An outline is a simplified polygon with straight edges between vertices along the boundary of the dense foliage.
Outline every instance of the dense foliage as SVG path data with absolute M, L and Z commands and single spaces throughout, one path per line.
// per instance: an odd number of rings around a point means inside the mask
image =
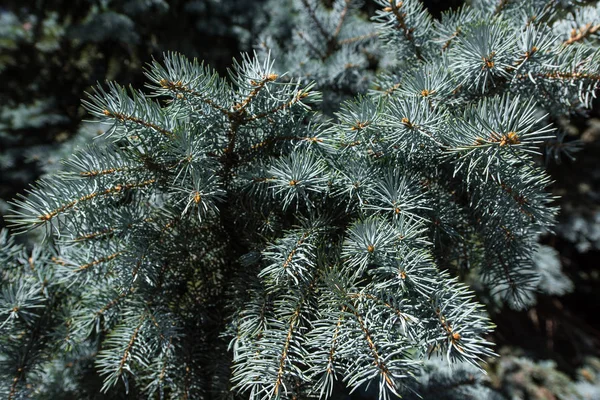
M 595 396 L 596 363 L 576 386 L 547 364 L 508 355 L 495 365 L 498 384 L 482 376 L 484 362 L 495 355 L 489 337 L 494 327 L 472 288 L 490 309 L 505 306 L 520 309 L 534 304 L 537 293 L 562 294 L 572 289 L 552 249 L 537 242 L 555 224 L 556 200 L 547 188 L 551 180 L 539 159 L 571 156 L 560 121 L 590 106 L 599 82 L 600 52 L 595 40 L 598 5 L 585 7 L 557 1 L 476 1 L 435 21 L 419 1 L 378 1 L 372 24 L 364 20 L 360 3 L 347 0 L 328 2 L 298 0 L 286 3 L 297 22 L 286 26 L 276 14 L 265 26 L 257 54 L 242 56 L 225 78 L 198 61 L 170 52 L 146 68 L 147 92 L 110 83 L 96 87 L 84 102 L 87 111 L 104 126 L 98 140 L 83 139 L 61 167 L 16 201 L 9 221 L 16 232 L 43 231 L 45 241 L 28 250 L 2 233 L 1 354 L 2 393 L 9 397 L 57 398 L 131 395 L 162 398 L 336 398 L 345 388 L 383 399 L 420 394 L 427 398 L 511 398 L 533 390 L 540 380 L 517 384 L 518 371 L 535 371 L 563 398 Z

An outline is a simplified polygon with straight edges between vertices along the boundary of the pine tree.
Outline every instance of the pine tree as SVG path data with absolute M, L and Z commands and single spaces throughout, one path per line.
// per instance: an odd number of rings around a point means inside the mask
M 524 9 L 509 1 L 480 1 L 434 21 L 419 1 L 381 1 L 375 20 L 380 37 L 399 60 L 395 69 L 379 76 L 372 92 L 343 103 L 332 119 L 322 115 L 314 86 L 278 73 L 269 57 L 244 56 L 225 79 L 201 63 L 172 53 L 147 68 L 149 94 L 112 83 L 96 88 L 84 103 L 89 112 L 108 127 L 102 142 L 90 144 L 67 159 L 61 172 L 39 181 L 26 197 L 16 200 L 12 223 L 15 231 L 44 230 L 49 243 L 39 278 L 36 257 L 28 262 L 7 244 L 2 285 L 2 369 L 7 397 L 32 396 L 51 397 L 57 387 L 77 384 L 77 372 L 59 373 L 61 364 L 84 371 L 92 359 L 103 382 L 101 390 L 164 398 L 330 398 L 340 385 L 355 390 L 371 386 L 383 400 L 412 391 L 424 359 L 437 354 L 447 363 L 466 363 L 475 368 L 494 353 L 487 338 L 494 326 L 460 277 L 461 271 L 472 270 L 496 297 L 516 307 L 524 307 L 548 279 L 542 279 L 534 263 L 538 235 L 551 228 L 555 219 L 554 199 L 546 190 L 550 180 L 537 158 L 545 141 L 556 137 L 555 118 L 588 105 L 598 86 L 600 53 L 595 43 L 586 41 L 591 28 L 562 39 L 552 30 L 561 10 L 559 2 L 533 1 Z

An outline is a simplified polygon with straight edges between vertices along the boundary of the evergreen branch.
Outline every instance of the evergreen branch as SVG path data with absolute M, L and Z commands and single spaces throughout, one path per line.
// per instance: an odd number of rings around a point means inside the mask
M 443 330 L 447 335 L 452 345 L 460 351 L 463 352 L 464 350 L 458 344 L 462 337 L 452 326 L 447 320 L 446 318 L 438 307 L 434 310 L 440 324 Z
M 269 138 L 261 142 L 255 144 L 250 147 L 250 151 L 259 150 L 263 148 L 271 145 L 277 142 L 286 141 L 303 141 L 315 143 L 322 143 L 324 140 L 317 137 L 287 136 L 279 136 L 277 137 Z
M 277 179 L 278 178 L 272 176 L 270 177 L 255 177 L 252 179 L 253 183 L 260 183 L 269 182 Z
M 401 83 L 396 83 L 389 87 L 390 88 L 384 89 L 383 87 L 379 87 L 378 90 L 383 91 L 383 95 L 388 96 L 392 95 L 394 92 L 401 88 Z
M 310 5 L 308 1 L 309 0 L 301 0 L 308 14 L 315 24 L 318 30 L 321 34 L 323 38 L 326 42 L 330 42 L 331 39 L 321 22 L 317 17 L 315 11 Z
M 113 145 L 90 146 L 74 156 L 58 179 L 44 179 L 17 206 L 16 225 L 43 226 L 48 220 L 60 257 L 43 261 L 19 255 L 19 262 L 3 270 L 9 286 L 0 285 L 0 311 L 5 325 L 20 329 L 21 318 L 31 328 L 44 292 L 52 289 L 45 276 L 70 289 L 61 293 L 58 335 L 37 335 L 79 346 L 67 334 L 82 333 L 94 323 L 103 325 L 82 346 L 102 338 L 102 350 L 94 358 L 104 379 L 104 393 L 121 381 L 135 384 L 135 395 L 197 398 L 201 386 L 214 389 L 231 368 L 231 386 L 221 390 L 255 398 L 282 398 L 331 397 L 338 378 L 353 390 L 378 380 L 381 399 L 390 399 L 421 356 L 420 343 L 447 351 L 448 359 L 475 363 L 494 354 L 484 337 L 493 329 L 469 289 L 435 266 L 475 264 L 478 278 L 493 292 L 503 290 L 529 294 L 522 288 L 532 267 L 533 237 L 553 223 L 552 197 L 544 191 L 550 178 L 536 167 L 532 156 L 553 131 L 541 109 L 559 118 L 564 109 L 579 111 L 579 105 L 567 105 L 576 91 L 591 99 L 598 79 L 593 48 L 576 44 L 598 31 L 595 25 L 586 25 L 572 36 L 569 50 L 555 44 L 546 25 L 514 30 L 528 15 L 516 12 L 510 0 L 480 2 L 487 12 L 465 8 L 437 24 L 418 1 L 377 0 L 381 7 L 374 19 L 381 27 L 379 35 L 357 26 L 353 37 L 345 39 L 348 24 L 359 20 L 351 0 L 336 0 L 332 13 L 313 0 L 294 0 L 306 27 L 293 42 L 304 49 L 283 62 L 289 65 L 307 53 L 311 60 L 290 73 L 313 74 L 324 90 L 362 85 L 374 65 L 391 66 L 401 75 L 382 74 L 379 91 L 344 105 L 332 117 L 311 111 L 311 86 L 300 88 L 300 76 L 281 82 L 269 57 L 260 60 L 243 57 L 230 74 L 232 86 L 202 66 L 175 55 L 167 55 L 164 68 L 155 62 L 146 73 L 155 91 L 150 95 L 109 84 L 110 91 L 98 88 L 86 107 L 118 135 Z M 57 353 L 39 363 L 37 351 L 46 349 L 34 341 L 25 361 L 21 349 L 3 358 L 10 374 L 5 378 L 11 397 L 19 397 L 36 362 L 44 379 Z M 376 59 L 383 52 L 349 45 L 378 36 L 398 45 L 393 58 Z M 501 95 L 524 93 L 530 86 L 520 78 L 540 79 L 538 98 L 527 101 Z M 220 337 L 232 334 L 233 361 L 220 353 Z M 418 68 L 429 55 L 436 37 L 442 52 Z M 171 351 L 178 335 L 182 333 L 184 348 Z M 150 101 L 150 96 L 166 96 L 167 102 Z M 314 291 L 315 281 L 324 278 L 323 286 Z M 544 0 L 527 9 L 539 11 Z M 198 356 L 211 346 L 210 357 Z M 332 273 L 320 270 L 333 263 Z M 124 191 L 140 188 L 130 197 Z M 90 277 L 97 270 L 109 273 Z
M 111 168 L 100 170 L 96 170 L 82 171 L 78 173 L 82 177 L 92 177 L 103 176 L 113 174 L 118 172 L 122 172 L 136 170 L 140 170 L 143 168 L 137 168 L 133 169 L 128 167 L 122 167 L 118 168 Z
M 148 314 L 151 321 L 154 326 L 160 330 L 160 325 L 157 320 L 155 316 L 151 313 L 149 312 Z M 160 339 L 164 340 L 165 338 L 164 334 L 161 331 L 159 334 Z
M 501 187 L 502 190 L 509 195 L 510 195 L 517 205 L 519 209 L 519 211 L 525 215 L 533 221 L 536 220 L 535 219 L 532 213 L 525 209 L 525 205 L 529 205 L 529 202 L 525 196 L 521 194 L 514 190 L 505 183 L 498 181 L 496 176 L 492 175 L 492 180 Z
M 153 123 L 146 121 L 134 116 L 128 115 L 122 113 L 111 111 L 107 109 L 103 109 L 103 114 L 108 117 L 112 117 L 122 122 L 126 122 L 129 121 L 144 127 L 152 129 L 168 137 L 173 136 L 173 133 L 168 130 L 161 127 Z
M 73 271 L 75 272 L 79 272 L 84 271 L 92 267 L 102 263 L 110 261 L 122 254 L 123 254 L 123 251 L 119 251 L 109 255 L 92 261 L 88 263 L 82 265 L 78 267 Z
M 94 239 L 106 235 L 110 235 L 115 232 L 119 228 L 111 227 L 103 229 L 89 233 L 85 233 L 71 240 L 74 242 L 82 242 L 88 240 Z M 169 229 L 174 221 L 172 221 L 169 223 L 162 229 L 164 230 Z M 126 225 L 126 229 L 130 229 L 136 224 L 131 223 Z M 151 222 L 153 218 L 147 218 L 142 221 L 145 222 Z
M 382 359 L 372 338 L 372 336 L 369 330 L 366 326 L 364 320 L 358 312 L 356 303 L 351 302 L 351 310 L 356 319 L 359 324 L 359 326 L 363 333 L 369 349 L 371 353 L 374 360 L 374 365 L 376 365 L 388 386 L 392 389 L 397 389 L 394 383 L 390 377 L 390 373 L 386 365 Z
M 539 19 L 539 17 L 544 15 L 548 10 L 550 10 L 555 3 L 555 0 L 548 0 L 544 5 L 544 6 L 538 14 L 538 15 L 535 14 L 528 17 L 525 26 L 526 28 L 530 26 Z
M 16 399 L 19 394 L 17 390 L 17 386 L 24 378 L 26 371 L 26 363 L 28 360 L 29 355 L 38 341 L 42 341 L 39 336 L 43 334 L 42 330 L 45 319 L 44 318 L 50 310 L 52 301 L 44 307 L 42 313 L 37 320 L 34 328 L 29 333 L 29 338 L 23 354 L 19 358 L 19 363 L 16 368 L 16 374 L 12 379 L 8 396 L 8 400 Z M 21 336 L 25 336 L 26 331 L 19 334 Z
M 289 326 L 283 347 L 281 355 L 277 372 L 276 379 L 273 390 L 273 395 L 277 397 L 279 394 L 280 387 L 283 382 L 284 373 L 285 369 L 285 363 L 287 359 L 289 347 L 290 347 L 294 332 L 296 323 L 298 322 L 301 308 L 303 304 L 304 298 L 299 303 L 295 310 L 290 319 Z
M 84 234 L 73 239 L 74 242 L 79 242 L 94 239 L 101 236 L 106 235 L 112 234 L 115 230 L 115 228 L 107 228 L 102 230 L 101 230 L 90 233 Z
M 414 28 L 408 28 L 405 18 L 407 13 L 403 13 L 399 10 L 403 7 L 403 1 L 396 2 L 396 0 L 388 0 L 390 5 L 389 7 L 384 8 L 384 11 L 389 12 L 391 11 L 397 20 L 398 26 L 402 31 L 405 38 L 411 43 L 412 43 L 417 57 L 419 60 L 424 61 L 420 48 L 416 45 L 413 33 Z
M 38 216 L 37 219 L 42 222 L 46 222 L 49 221 L 58 215 L 73 208 L 78 204 L 84 202 L 89 201 L 99 196 L 104 196 L 116 193 L 119 193 L 126 190 L 145 187 L 155 183 L 156 179 L 150 179 L 139 183 L 119 184 L 100 192 L 95 192 L 82 196 L 77 199 L 67 203 L 43 215 Z
M 233 167 L 235 155 L 234 154 L 237 136 L 239 127 L 248 122 L 242 118 L 246 108 L 265 86 L 269 82 L 275 81 L 278 77 L 278 75 L 271 73 L 259 81 L 250 80 L 250 84 L 255 87 L 253 88 L 245 99 L 233 105 L 234 113 L 229 114 L 230 124 L 230 129 L 227 131 L 228 143 L 225 153 L 226 154 L 224 175 L 226 180 L 226 187 L 231 178 L 231 168 Z
M 139 258 L 136 264 L 134 269 L 132 271 L 132 276 L 131 281 L 133 282 L 135 281 L 140 269 L 142 265 L 142 262 L 145 258 L 145 254 L 142 254 Z
M 509 268 L 502 255 L 498 253 L 496 253 L 497 256 L 500 263 L 502 267 L 505 278 L 511 288 L 512 288 L 516 287 L 516 283 L 509 269 Z
M 442 52 L 448 49 L 450 46 L 453 40 L 456 39 L 459 35 L 461 31 L 460 27 L 458 28 L 457 28 L 450 38 L 446 41 L 442 47 Z
M 335 353 L 335 349 L 337 344 L 338 338 L 344 318 L 344 316 L 347 310 L 347 305 L 342 305 L 339 316 L 334 331 L 330 348 L 328 354 L 328 366 L 326 371 L 328 375 L 332 373 L 332 368 L 334 360 Z
M 102 315 L 107 311 L 116 305 L 123 299 L 135 290 L 133 287 L 128 290 L 123 292 L 118 296 L 105 305 L 95 313 L 96 318 L 97 317 Z
M 569 39 L 563 42 L 563 46 L 568 46 L 580 41 L 593 34 L 600 30 L 600 24 L 594 25 L 591 22 L 577 29 L 574 28 L 571 33 L 571 35 Z
M 161 368 L 161 370 L 159 374 L 158 385 L 156 386 L 161 387 L 162 387 L 166 376 L 166 372 L 167 368 L 170 365 L 166 362 L 164 362 Z M 172 335 L 169 339 L 168 343 L 163 352 L 164 354 L 165 352 L 173 347 L 173 338 Z
M 306 239 L 310 234 L 311 232 L 307 230 L 301 237 L 297 242 L 286 258 L 284 263 L 282 266 L 283 269 L 286 270 L 290 264 L 295 254 Z
M 600 80 L 600 74 L 585 73 L 579 72 L 560 72 L 556 71 L 556 72 L 545 73 L 541 74 L 534 74 L 534 77 L 538 77 L 543 78 L 561 80 L 583 80 L 581 79 Z M 524 75 L 518 75 L 519 78 L 528 78 L 528 76 Z
M 233 117 L 236 118 L 242 115 L 245 109 L 250 103 L 260 92 L 265 86 L 269 82 L 273 82 L 278 78 L 278 74 L 269 74 L 258 82 L 253 80 L 249 81 L 254 88 L 248 95 L 245 99 L 238 103 L 234 104 L 233 108 L 237 114 Z
M 181 222 L 181 218 L 177 218 L 179 217 L 171 219 L 167 224 L 165 224 L 161 229 L 161 234 L 162 234 L 170 230 L 180 222 Z
M 121 374 L 125 365 L 131 354 L 131 351 L 141 329 L 145 321 L 146 315 L 145 313 L 140 319 L 140 322 L 134 330 L 126 347 L 122 356 L 117 370 L 119 375 Z
M 353 37 L 342 40 L 338 42 L 340 46 L 341 45 L 350 44 L 355 42 L 359 42 L 365 40 L 366 40 L 379 37 L 379 32 L 374 32 L 367 34 Z
M 344 0 L 344 8 L 341 13 L 340 18 L 332 36 L 331 40 L 336 40 L 340 32 L 349 9 L 350 3 L 351 0 Z
M 310 275 L 310 270 L 314 265 L 314 257 L 312 243 L 314 240 L 315 229 L 311 227 L 307 227 L 300 231 L 291 231 L 275 243 L 267 247 L 263 252 L 264 258 L 270 262 L 259 272 L 258 277 L 268 276 L 270 281 L 266 283 L 278 282 L 282 278 L 292 278 L 296 285 L 308 275 Z M 295 185 L 302 184 L 299 180 Z
M 299 91 L 294 97 L 294 98 L 287 102 L 281 104 L 276 107 L 272 108 L 271 110 L 256 114 L 246 119 L 245 122 L 249 122 L 257 120 L 274 114 L 280 111 L 286 110 L 303 99 L 309 96 L 309 93 L 305 91 Z
M 229 117 L 233 116 L 231 112 L 205 96 L 201 93 L 197 91 L 185 86 L 181 81 L 171 81 L 163 78 L 159 82 L 162 88 L 167 89 L 176 93 L 176 98 L 183 98 L 182 93 L 188 94 L 193 96 L 197 98 L 202 102 Z
M 18 384 L 21 380 L 24 374 L 23 368 L 19 368 L 16 375 L 12 380 L 8 396 L 8 400 L 14 400 L 17 395 L 17 388 Z
M 318 48 L 316 48 L 314 44 L 308 39 L 305 36 L 301 31 L 296 32 L 298 35 L 304 42 L 313 52 L 315 54 L 321 59 L 324 60 L 327 58 L 327 54 L 322 53 Z
M 396 307 L 385 301 L 371 294 L 365 293 L 350 293 L 347 295 L 351 298 L 358 299 L 362 298 L 374 301 L 374 302 L 382 305 L 390 310 L 395 314 L 401 319 L 405 321 L 411 321 L 411 317 L 408 316 Z M 406 279 L 406 274 L 403 270 L 400 275 L 402 279 Z

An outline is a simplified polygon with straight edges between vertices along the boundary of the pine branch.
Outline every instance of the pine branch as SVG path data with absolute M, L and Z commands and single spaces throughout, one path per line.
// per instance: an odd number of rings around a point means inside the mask
M 322 36 L 322 37 L 326 42 L 330 42 L 331 38 L 319 19 L 317 17 L 314 9 L 310 6 L 309 1 L 310 0 L 301 0 L 304 7 L 310 17 L 313 21 L 318 30 Z
M 107 256 L 97 259 L 83 265 L 79 266 L 75 269 L 74 268 L 74 272 L 81 272 L 99 264 L 110 261 L 114 259 L 120 255 L 124 253 L 122 252 L 117 252 Z
M 298 35 L 311 50 L 311 51 L 321 59 L 324 60 L 327 58 L 327 54 L 322 53 L 310 40 L 306 38 L 304 34 L 300 31 L 297 32 Z
M 394 381 L 390 378 L 391 374 L 386 364 L 382 359 L 373 340 L 370 332 L 367 328 L 363 319 L 357 310 L 357 303 L 351 302 L 350 310 L 355 317 L 358 323 L 360 328 L 364 335 L 364 338 L 372 355 L 374 365 L 379 369 L 380 373 L 388 387 L 394 391 L 397 389 Z
M 269 138 L 261 142 L 251 145 L 250 150 L 245 152 L 261 150 L 266 147 L 272 146 L 274 144 L 278 142 L 297 141 L 302 141 L 312 143 L 323 143 L 323 139 L 316 137 L 289 136 L 284 136 L 278 137 Z M 244 154 L 243 150 L 240 154 Z
M 48 343 L 34 344 L 48 359 L 35 359 L 22 377 L 3 375 L 8 393 L 15 398 L 25 394 L 24 380 L 42 397 L 54 391 L 55 381 L 33 382 L 28 376 L 53 377 L 48 369 L 63 363 L 55 347 L 90 353 L 104 379 L 103 392 L 122 382 L 135 385 L 136 396 L 181 398 L 243 396 L 270 398 L 330 397 L 338 379 L 352 389 L 378 381 L 380 398 L 389 399 L 400 390 L 401 380 L 414 373 L 428 346 L 449 360 L 475 364 L 495 355 L 486 339 L 493 327 L 470 290 L 444 269 L 468 264 L 480 297 L 527 305 L 537 289 L 534 237 L 554 224 L 553 197 L 545 191 L 550 179 L 535 163 L 541 144 L 555 135 L 549 121 L 582 109 L 597 87 L 596 51 L 585 39 L 598 32 L 595 24 L 582 26 L 563 46 L 552 39 L 553 27 L 531 22 L 544 4 L 543 0 L 519 13 L 508 0 L 485 1 L 447 14 L 436 23 L 418 1 L 378 0 L 379 35 L 361 24 L 361 13 L 351 0 L 337 0 L 332 11 L 311 0 L 293 0 L 291 6 L 306 26 L 274 21 L 270 28 L 301 35 L 279 41 L 264 31 L 265 43 L 276 42 L 279 65 L 268 57 L 242 56 L 225 80 L 203 65 L 170 53 L 161 65 L 155 62 L 146 71 L 152 94 L 111 85 L 96 89 L 85 107 L 96 117 L 111 124 L 106 142 L 88 146 L 70 157 L 59 175 L 45 179 L 16 205 L 21 207 L 10 219 L 23 230 L 46 224 L 55 249 L 44 261 L 18 253 L 19 262 L 6 262 L 0 289 L 0 322 L 16 338 L 21 322 L 32 328 L 45 295 L 60 287 L 61 300 L 51 312 L 58 328 L 48 325 Z M 375 67 L 381 69 L 378 90 L 342 104 L 338 101 L 366 88 Z M 305 81 L 314 79 L 324 92 L 326 114 L 309 109 L 319 97 Z M 12 373 L 22 366 L 12 354 L 0 356 Z M 5 340 L 0 344 L 18 356 L 23 350 Z M 550 22 L 560 16 L 547 6 L 542 11 Z M 222 337 L 231 337 L 231 355 L 224 350 Z M 72 382 L 79 382 L 79 368 L 72 368 Z M 391 45 L 383 50 L 375 37 Z M 283 64 L 293 67 L 288 73 L 278 68 Z M 93 354 L 102 338 L 102 351 Z
M 136 289 L 132 288 L 130 290 L 124 291 L 115 298 L 105 305 L 94 314 L 97 318 L 105 313 L 120 302 L 126 297 L 130 294 L 134 292 L 135 290 Z
M 181 99 L 185 98 L 184 94 L 187 95 L 191 95 L 198 99 L 205 104 L 225 115 L 231 118 L 233 115 L 233 113 L 227 109 L 219 105 L 205 95 L 197 91 L 185 86 L 181 81 L 170 81 L 164 78 L 159 81 L 160 86 L 163 88 L 173 92 L 176 94 L 176 98 Z
M 405 16 L 406 18 L 406 13 L 401 12 L 401 8 L 403 7 L 403 1 L 396 2 L 396 0 L 388 0 L 390 5 L 383 10 L 389 12 L 391 11 L 396 18 L 399 29 L 401 29 L 405 38 L 412 44 L 417 58 L 422 61 L 424 60 L 420 47 L 416 45 L 413 33 L 413 28 L 409 28 L 406 23 Z
M 174 134 L 168 130 L 148 121 L 145 121 L 141 119 L 131 115 L 127 115 L 119 112 L 111 111 L 107 109 L 103 109 L 103 114 L 107 117 L 112 117 L 116 119 L 121 122 L 132 122 L 143 127 L 150 128 L 166 136 L 171 136 Z
M 328 366 L 326 371 L 328 375 L 332 374 L 333 372 L 332 368 L 334 361 L 336 347 L 341 328 L 344 321 L 344 317 L 347 310 L 347 306 L 343 305 L 340 310 L 339 316 L 334 330 L 329 351 L 328 352 L 328 359 L 327 364 Z
M 351 298 L 360 299 L 364 298 L 372 301 L 378 304 L 382 305 L 393 312 L 404 324 L 408 322 L 415 322 L 415 318 L 403 312 L 395 306 L 374 295 L 366 293 L 350 293 L 347 295 Z M 402 279 L 406 279 L 406 272 L 401 270 L 400 275 Z
M 442 51 L 443 51 L 447 50 L 450 46 L 453 40 L 457 38 L 461 32 L 460 28 L 457 28 L 457 29 L 452 35 L 444 44 L 442 47 Z
M 345 45 L 363 41 L 376 38 L 379 36 L 379 32 L 373 32 L 368 34 L 352 37 L 338 41 L 339 45 Z
M 250 103 L 260 92 L 264 88 L 267 83 L 275 81 L 279 76 L 275 74 L 269 74 L 261 80 L 257 81 L 251 80 L 250 83 L 254 88 L 248 95 L 245 99 L 238 103 L 234 104 L 233 108 L 237 114 L 234 118 L 241 116 L 246 108 Z
M 82 171 L 78 174 L 82 177 L 91 177 L 89 178 L 95 177 L 113 174 L 119 172 L 132 171 L 132 169 L 127 167 L 122 167 L 120 168 L 111 168 L 100 170 L 96 170 Z M 141 168 L 137 168 L 136 170 L 141 170 Z
M 289 348 L 294 334 L 295 326 L 299 320 L 300 312 L 303 303 L 301 300 L 296 308 L 293 313 L 288 324 L 289 326 L 279 361 L 277 373 L 275 383 L 273 387 L 273 396 L 277 397 L 280 396 L 280 388 L 283 383 L 283 379 L 285 371 L 285 364 L 287 360 Z
M 73 239 L 74 242 L 78 242 L 95 239 L 106 235 L 110 235 L 115 232 L 116 228 L 106 228 L 101 230 L 90 233 L 87 233 L 77 237 Z
M 335 29 L 333 34 L 331 38 L 332 41 L 335 41 L 337 37 L 338 37 L 344 23 L 344 21 L 348 12 L 351 0 L 344 0 L 344 7 L 341 13 L 340 18 Z
M 550 79 L 557 80 L 579 80 L 588 79 L 593 80 L 600 81 L 600 74 L 589 73 L 581 72 L 567 72 L 555 71 L 547 73 L 539 74 L 533 74 L 534 77 Z M 529 79 L 529 76 L 518 75 L 518 78 L 525 79 Z
M 79 198 L 62 205 L 57 208 L 37 217 L 40 222 L 47 222 L 59 215 L 73 208 L 78 204 L 92 200 L 100 196 L 105 196 L 121 192 L 132 189 L 141 188 L 154 184 L 157 181 L 154 179 L 150 179 L 145 181 L 137 183 L 119 184 L 99 192 L 95 192 L 82 196 Z
M 600 30 L 600 24 L 595 25 L 590 22 L 581 27 L 577 29 L 572 30 L 570 38 L 563 42 L 563 46 L 568 46 L 574 43 L 582 41 L 586 38 Z
M 132 349 L 140 331 L 145 321 L 146 314 L 140 320 L 139 324 L 134 329 L 129 341 L 126 346 L 122 356 L 117 370 L 119 375 L 123 373 L 124 368 L 131 354 Z

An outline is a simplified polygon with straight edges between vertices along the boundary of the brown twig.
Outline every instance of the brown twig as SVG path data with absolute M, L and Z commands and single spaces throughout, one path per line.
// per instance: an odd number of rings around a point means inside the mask
M 379 36 L 378 32 L 374 32 L 367 34 L 349 38 L 337 42 L 341 45 L 353 43 L 358 41 L 367 40 L 373 38 L 375 38 Z
M 563 43 L 564 46 L 568 46 L 576 42 L 580 41 L 593 34 L 600 30 L 600 24 L 594 26 L 591 22 L 586 24 L 578 29 L 573 28 L 570 38 Z
M 150 179 L 143 182 L 137 183 L 132 183 L 123 185 L 119 184 L 100 192 L 95 192 L 83 196 L 78 199 L 74 200 L 59 207 L 43 215 L 37 217 L 38 220 L 44 222 L 48 221 L 60 214 L 72 208 L 79 203 L 91 200 L 99 196 L 103 196 L 124 191 L 125 190 L 144 187 L 152 184 L 157 181 L 154 179 Z
M 330 374 L 332 373 L 331 366 L 333 365 L 335 352 L 335 347 L 336 347 L 339 334 L 344 317 L 344 314 L 348 308 L 344 305 L 341 309 L 340 314 L 338 318 L 332 339 L 332 341 L 328 355 L 328 364 L 327 373 Z
M 301 0 L 311 19 L 312 19 L 316 26 L 318 30 L 326 41 L 329 42 L 331 38 L 330 37 L 325 29 L 322 24 L 317 17 L 314 9 L 310 7 L 310 5 L 307 0 Z
M 189 94 L 200 99 L 204 103 L 224 114 L 229 116 L 230 111 L 223 107 L 219 105 L 199 92 L 196 91 L 183 85 L 181 81 L 170 81 L 163 79 L 158 83 L 164 88 L 170 90 L 177 93 L 182 93 Z
M 358 312 L 355 304 L 353 302 L 352 307 L 352 313 L 356 318 L 363 333 L 364 333 L 365 339 L 373 357 L 374 361 L 373 363 L 376 365 L 387 384 L 392 388 L 395 388 L 395 384 L 391 379 L 389 370 L 387 366 L 379 354 L 376 346 L 373 340 L 370 332 L 366 326 L 364 321 Z
M 277 397 L 279 393 L 280 387 L 282 385 L 285 368 L 285 362 L 286 362 L 294 331 L 295 326 L 299 319 L 300 311 L 303 302 L 300 302 L 297 307 L 290 319 L 289 327 L 280 359 L 279 364 L 276 380 L 273 391 L 273 395 Z
M 166 136 L 173 136 L 172 132 L 159 126 L 155 124 L 141 119 L 134 116 L 128 115 L 122 113 L 111 111 L 106 108 L 103 112 L 104 115 L 108 117 L 113 117 L 118 120 L 122 122 L 126 122 L 128 121 L 157 131 Z
M 406 19 L 405 21 L 406 13 L 401 13 L 400 9 L 403 5 L 403 1 L 396 2 L 396 0 L 389 0 L 390 7 L 387 7 L 383 10 L 392 12 L 396 18 L 398 25 L 403 32 L 406 39 L 413 44 L 416 56 L 419 60 L 423 61 L 424 59 L 422 55 L 419 47 L 415 44 L 413 32 L 415 28 L 409 28 L 406 24 Z
M 344 21 L 348 11 L 350 3 L 350 0 L 345 0 L 345 4 L 340 16 L 340 19 L 332 36 L 332 39 L 336 39 L 340 32 Z
M 136 339 L 143 324 L 145 320 L 146 315 L 144 315 L 141 319 L 141 321 L 137 327 L 135 329 L 130 339 L 122 357 L 118 369 L 120 373 L 123 370 L 124 366 L 128 359 Z
M 112 254 L 92 261 L 86 264 L 80 266 L 73 271 L 75 272 L 80 272 L 89 269 L 89 268 L 102 263 L 107 262 L 117 257 L 123 253 L 121 250 L 120 252 L 116 252 Z

